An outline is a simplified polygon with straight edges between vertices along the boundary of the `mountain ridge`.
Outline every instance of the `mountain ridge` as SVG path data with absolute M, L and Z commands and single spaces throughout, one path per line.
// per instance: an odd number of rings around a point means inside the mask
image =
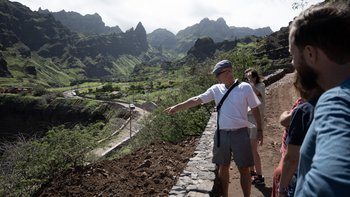
M 187 52 L 195 43 L 198 38 L 205 37 L 211 37 L 216 42 L 221 42 L 225 40 L 233 40 L 252 35 L 257 36 L 265 36 L 273 33 L 270 27 L 266 27 L 254 29 L 253 28 L 245 27 L 228 26 L 224 18 L 220 17 L 216 20 L 210 20 L 207 16 L 200 21 L 200 22 L 187 27 L 184 29 L 180 30 L 175 34 L 165 28 L 159 28 L 149 33 L 146 32 L 148 41 L 151 46 L 157 48 L 161 48 L 167 50 L 171 50 L 182 53 Z M 104 25 L 102 18 L 96 13 L 92 15 L 87 14 L 83 16 L 77 12 L 72 11 L 66 12 L 63 10 L 59 12 L 51 12 L 48 10 L 43 10 L 39 9 L 39 12 L 50 13 L 59 21 L 60 21 L 72 31 L 80 33 L 91 33 L 96 34 L 109 33 L 113 32 L 118 34 L 122 32 L 118 26 L 114 26 L 118 30 L 112 31 L 109 27 Z M 97 26 L 101 29 L 106 28 L 110 30 L 106 31 L 98 30 L 94 27 Z M 92 21 L 88 19 L 94 16 L 94 20 Z M 85 27 L 89 27 L 87 31 Z M 129 28 L 133 30 L 133 27 Z
M 96 34 L 117 33 L 121 33 L 123 32 L 118 25 L 112 27 L 106 26 L 101 17 L 98 13 L 82 15 L 81 14 L 77 12 L 71 11 L 66 12 L 65 10 L 62 10 L 58 12 L 51 12 L 47 9 L 42 10 L 44 9 L 39 8 L 38 12 L 40 13 L 47 14 L 51 14 L 59 21 L 64 25 L 73 31 L 78 32 L 92 34 Z
M 54 18 L 53 14 L 32 11 L 27 7 L 19 3 L 6 0 L 0 0 L 0 75 L 3 86 L 13 86 L 13 84 L 22 84 L 26 86 L 35 83 L 50 87 L 65 86 L 91 80 L 116 81 L 122 81 L 129 80 L 135 68 L 139 68 L 145 65 L 167 67 L 176 56 L 182 58 L 191 55 L 199 61 L 203 61 L 208 58 L 213 58 L 218 51 L 228 51 L 234 49 L 238 42 L 244 42 L 256 40 L 255 36 L 239 39 L 231 33 L 239 28 L 227 25 L 224 19 L 220 18 L 215 21 L 205 18 L 199 23 L 185 29 L 176 35 L 165 29 L 159 29 L 152 32 L 157 34 L 148 34 L 140 21 L 136 27 L 120 33 L 94 34 L 87 35 L 73 31 Z M 273 39 L 256 50 L 259 55 L 275 56 L 275 51 L 267 54 L 266 51 L 271 51 L 279 47 L 280 38 Z M 289 52 L 283 48 L 279 53 L 282 57 Z M 214 31 L 219 32 L 221 36 L 207 36 Z M 223 42 L 216 42 L 212 37 L 219 39 Z M 245 27 L 244 31 L 255 31 Z M 174 65 L 185 65 L 178 63 L 174 61 Z M 287 36 L 283 36 L 283 45 Z M 94 15 L 100 20 L 100 16 Z M 185 62 L 186 59 L 180 61 Z

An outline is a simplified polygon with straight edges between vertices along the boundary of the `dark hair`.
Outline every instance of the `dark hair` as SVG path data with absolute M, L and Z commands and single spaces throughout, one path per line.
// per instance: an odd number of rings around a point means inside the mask
M 309 87 L 305 87 L 305 86 L 302 81 L 302 78 L 298 72 L 296 72 L 294 78 L 295 76 L 293 84 L 297 92 L 299 93 L 300 97 L 306 100 L 308 100 L 312 98 L 312 97 L 316 97 L 321 95 L 324 91 L 323 90 L 320 86 L 316 84 L 315 86 L 311 88 Z
M 257 71 L 253 68 L 250 68 L 246 69 L 244 73 L 246 74 L 250 72 L 253 78 L 254 77 L 256 79 L 255 83 L 260 83 L 261 81 L 261 79 Z
M 333 61 L 339 64 L 344 64 L 350 60 L 350 13 L 349 2 L 340 1 L 336 3 L 322 3 L 312 6 L 303 12 L 297 17 L 293 21 L 290 26 L 290 33 L 294 33 L 294 43 L 301 51 L 307 45 L 312 45 L 318 47 Z

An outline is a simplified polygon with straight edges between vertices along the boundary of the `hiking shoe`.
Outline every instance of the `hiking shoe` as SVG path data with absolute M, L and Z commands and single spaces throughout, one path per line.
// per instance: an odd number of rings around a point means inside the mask
M 265 185 L 264 178 L 264 177 L 255 176 L 252 182 L 253 185 Z

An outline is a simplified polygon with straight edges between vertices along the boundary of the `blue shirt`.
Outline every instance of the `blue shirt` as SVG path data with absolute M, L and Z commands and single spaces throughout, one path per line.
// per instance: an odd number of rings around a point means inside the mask
M 325 92 L 320 98 L 315 108 L 314 119 L 306 135 L 300 150 L 300 155 L 298 177 L 295 196 L 299 197 L 310 196 L 325 197 L 350 196 L 350 78 L 340 85 Z

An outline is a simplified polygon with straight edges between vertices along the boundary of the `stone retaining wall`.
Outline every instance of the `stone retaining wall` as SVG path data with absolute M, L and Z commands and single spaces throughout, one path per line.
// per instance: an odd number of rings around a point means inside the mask
M 215 164 L 211 163 L 212 156 L 213 140 L 216 127 L 216 113 L 212 113 L 212 114 L 204 131 L 197 147 L 194 153 L 196 155 L 190 159 L 186 167 L 180 176 L 175 186 L 174 185 L 169 194 L 170 197 L 190 196 L 193 197 L 208 197 L 213 195 L 211 195 L 216 177 L 215 172 Z

